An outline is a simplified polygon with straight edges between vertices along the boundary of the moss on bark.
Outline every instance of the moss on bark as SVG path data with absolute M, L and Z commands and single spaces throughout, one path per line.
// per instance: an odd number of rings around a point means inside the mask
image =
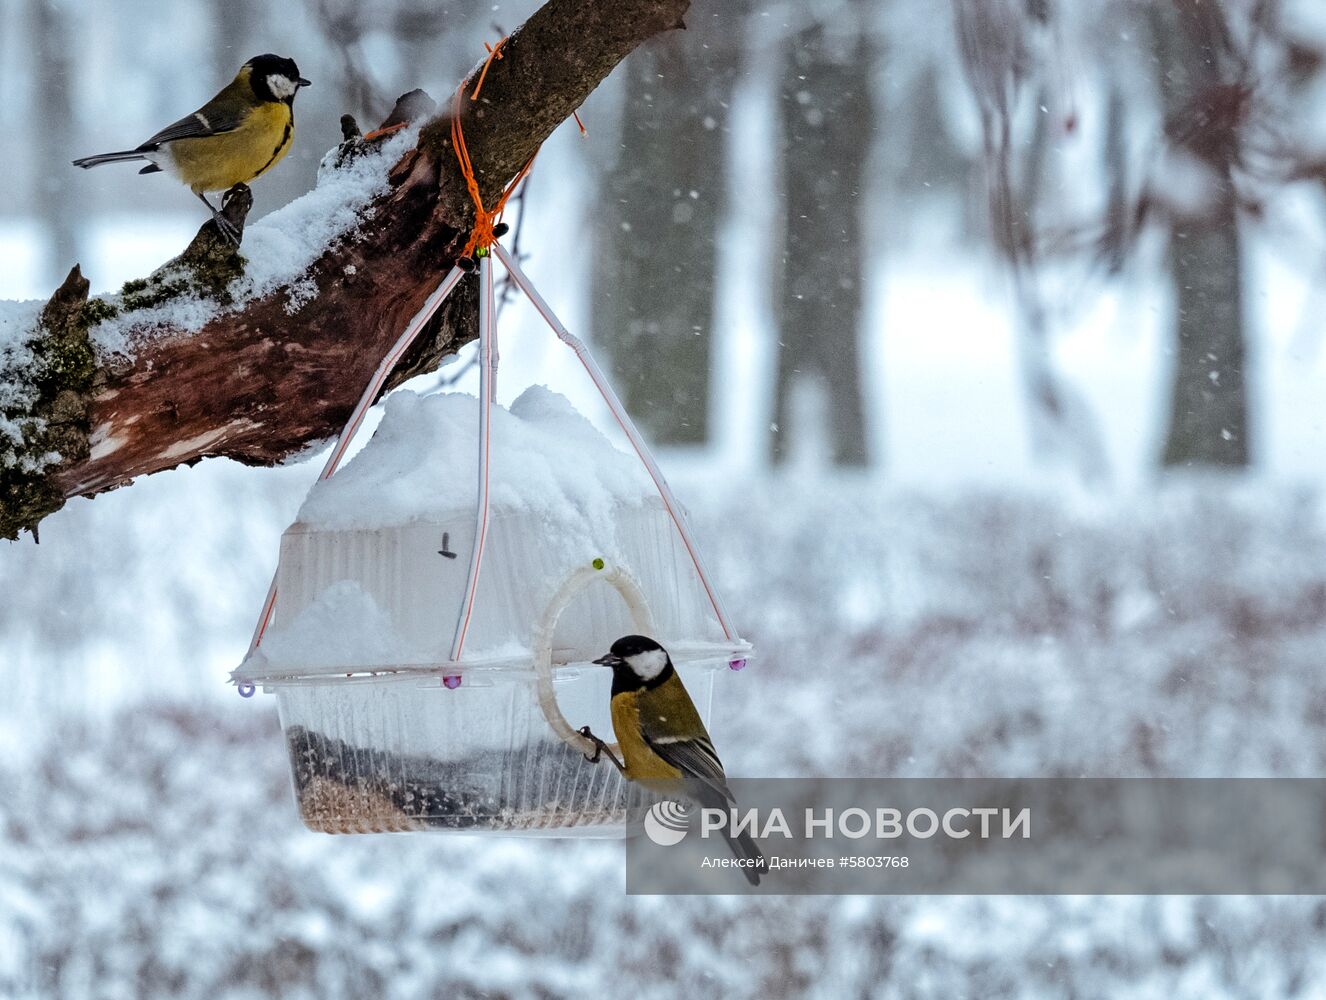
M 41 519 L 62 507 L 66 498 L 50 477 L 55 467 L 85 459 L 90 452 L 88 417 L 89 400 L 97 365 L 89 338 L 88 283 L 77 264 L 41 312 L 36 335 L 30 346 L 32 356 L 19 370 L 6 373 L 6 377 L 29 389 L 16 395 L 27 404 L 6 409 L 2 416 L 23 434 L 0 466 L 0 537 L 13 540 L 24 530 L 35 532 Z

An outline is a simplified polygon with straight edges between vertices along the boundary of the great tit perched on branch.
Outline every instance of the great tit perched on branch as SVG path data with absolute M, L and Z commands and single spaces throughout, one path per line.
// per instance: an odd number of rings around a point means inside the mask
M 223 191 L 256 178 L 279 162 L 290 149 L 293 132 L 293 100 L 298 90 L 311 82 L 301 77 L 294 60 L 266 53 L 245 62 L 231 83 L 196 112 L 170 125 L 134 149 L 91 156 L 73 161 L 74 166 L 89 168 L 108 163 L 146 160 L 150 162 L 139 173 L 168 172 L 190 188 L 208 207 L 219 230 L 232 242 L 238 244 L 238 233 L 205 196 L 208 191 Z
M 598 746 L 594 759 L 604 751 L 626 778 L 667 793 L 675 790 L 679 781 L 685 795 L 703 807 L 727 810 L 735 804 L 720 760 L 705 727 L 666 650 L 654 640 L 637 634 L 617 639 L 608 654 L 592 662 L 612 668 L 611 719 L 624 761 L 618 761 L 605 744 L 585 728 L 580 731 Z M 724 836 L 736 857 L 752 863 L 740 869 L 751 884 L 757 886 L 767 865 L 761 852 L 747 831 L 732 837 L 724 827 Z

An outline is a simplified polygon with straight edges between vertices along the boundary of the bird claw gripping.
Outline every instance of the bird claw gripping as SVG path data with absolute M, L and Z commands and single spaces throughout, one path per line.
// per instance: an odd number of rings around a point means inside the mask
M 624 773 L 624 768 L 622 764 L 608 747 L 605 741 L 595 735 L 587 724 L 577 732 L 584 737 L 592 742 L 595 746 L 595 750 L 592 756 L 588 754 L 583 755 L 585 760 L 591 763 L 598 763 L 604 754 L 618 770 Z

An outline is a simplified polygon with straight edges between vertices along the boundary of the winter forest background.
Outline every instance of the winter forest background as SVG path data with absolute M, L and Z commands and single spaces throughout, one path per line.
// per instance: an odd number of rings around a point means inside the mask
M 761 654 L 752 670 L 727 678 L 713 736 L 735 775 L 1002 775 L 1321 776 L 1326 768 L 1326 396 L 1326 10 L 1315 0 L 806 0 L 695 0 L 689 26 L 634 53 L 582 109 L 588 137 L 564 126 L 547 144 L 511 220 L 528 272 L 605 361 L 686 501 L 734 617 Z M 316 459 L 270 471 L 211 460 L 66 509 L 0 553 L 0 997 L 743 997 L 1308 997 L 1326 994 L 1326 903 L 1314 898 L 625 898 L 618 844 L 432 836 L 325 838 L 298 825 L 272 699 L 241 702 L 223 681 L 241 657 L 284 530 L 317 472 Z M 294 152 L 255 188 L 257 216 L 305 193 L 345 111 L 375 123 L 406 89 L 447 96 L 489 41 L 520 24 L 537 4 L 359 0 L 0 0 L 0 120 L 8 175 L 0 191 L 0 299 L 45 298 L 75 260 L 103 292 L 175 255 L 203 219 L 186 190 L 127 169 L 79 173 L 69 159 L 133 144 L 205 100 L 253 53 L 292 54 L 315 87 L 300 95 Z M 566 355 L 515 301 L 504 312 L 503 399 L 542 381 L 602 417 Z M 419 384 L 473 388 L 465 356 Z

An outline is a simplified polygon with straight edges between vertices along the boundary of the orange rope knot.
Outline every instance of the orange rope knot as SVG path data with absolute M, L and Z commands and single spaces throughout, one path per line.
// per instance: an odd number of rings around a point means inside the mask
M 464 88 L 463 83 L 456 93 L 451 124 L 451 137 L 461 171 L 475 209 L 475 222 L 461 255 L 464 259 L 485 251 L 497 239 L 494 229 L 510 196 L 528 174 L 534 160 L 533 155 L 506 187 L 491 210 L 485 209 L 479 187 L 465 141 L 461 121 L 461 99 Z M 485 44 L 488 54 L 476 83 L 468 98 L 472 102 L 478 98 L 491 65 L 495 60 L 503 58 L 501 50 L 508 38 L 503 38 L 494 45 Z

